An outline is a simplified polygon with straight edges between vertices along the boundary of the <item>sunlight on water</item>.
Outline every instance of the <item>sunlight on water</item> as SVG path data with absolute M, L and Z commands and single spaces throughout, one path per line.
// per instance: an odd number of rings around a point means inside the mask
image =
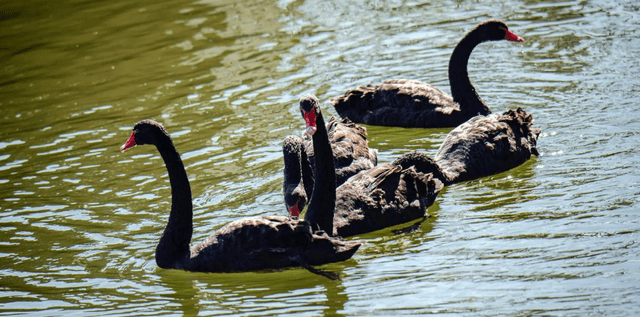
M 4 49 L 0 51 L 0 251 L 0 315 L 80 315 L 84 316 L 199 315 L 275 316 L 453 314 L 494 315 L 634 315 L 640 295 L 640 259 L 638 208 L 640 204 L 638 87 L 640 70 L 640 7 L 634 1 L 496 2 L 307 1 L 237 2 L 197 1 L 97 3 L 25 1 L 0 3 L 0 31 Z M 398 78 L 424 80 L 449 93 L 447 66 L 452 49 L 470 28 L 488 18 L 504 19 L 512 31 L 525 39 L 525 43 L 491 42 L 476 47 L 469 62 L 469 75 L 479 94 L 496 113 L 520 107 L 531 113 L 542 132 L 537 145 L 541 155 L 510 171 L 445 188 L 428 211 L 430 217 L 412 232 L 393 234 L 410 223 L 360 236 L 368 242 L 350 260 L 321 267 L 341 274 L 341 281 L 332 281 L 302 269 L 231 274 L 204 274 L 158 269 L 154 259 L 155 246 L 168 219 L 170 188 L 167 172 L 156 149 L 141 146 L 121 154 L 119 150 L 137 121 L 148 118 L 160 121 L 169 131 L 186 167 L 194 199 L 194 244 L 232 220 L 259 215 L 286 215 L 282 194 L 282 139 L 288 135 L 299 135 L 304 127 L 296 102 L 308 92 L 320 97 L 325 115 L 338 115 L 327 101 L 356 86 Z M 379 150 L 379 163 L 391 162 L 401 154 L 418 150 L 433 156 L 450 129 L 413 129 L 367 126 L 370 146 Z

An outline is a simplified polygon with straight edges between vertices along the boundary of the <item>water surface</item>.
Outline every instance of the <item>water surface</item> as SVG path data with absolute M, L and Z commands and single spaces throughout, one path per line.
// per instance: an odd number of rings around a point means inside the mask
M 463 315 L 583 315 L 626 316 L 635 314 L 640 296 L 639 146 L 640 6 L 632 1 L 511 1 L 499 4 L 483 0 L 471 2 L 447 1 L 206 1 L 50 2 L 34 0 L 0 3 L 0 272 L 0 315 L 62 316 L 221 315 L 340 315 L 347 316 L 420 314 Z M 191 181 L 194 199 L 194 242 L 198 242 L 228 222 L 248 216 L 285 213 L 281 192 L 282 174 L 281 140 L 303 130 L 296 101 L 309 92 L 322 99 L 325 115 L 337 115 L 326 101 L 355 86 L 395 78 L 422 79 L 450 93 L 446 69 L 450 52 L 465 32 L 489 17 L 505 20 L 512 31 L 526 39 L 524 43 L 492 42 L 476 47 L 468 66 L 472 82 L 494 112 L 521 107 L 535 116 L 535 126 L 543 130 L 538 145 L 541 155 L 505 173 L 447 187 L 428 211 L 430 218 L 414 232 L 396 235 L 389 229 L 360 236 L 369 242 L 349 261 L 321 267 L 342 274 L 341 282 L 331 281 L 301 269 L 233 274 L 205 274 L 157 269 L 153 251 L 166 222 L 170 206 L 168 178 L 161 159 L 153 147 L 139 147 L 122 154 L 118 150 L 138 120 L 150 118 L 163 122 L 181 153 Z M 417 149 L 433 155 L 450 129 L 409 129 L 368 126 L 370 145 L 379 150 L 380 162 L 390 162 L 403 153 Z

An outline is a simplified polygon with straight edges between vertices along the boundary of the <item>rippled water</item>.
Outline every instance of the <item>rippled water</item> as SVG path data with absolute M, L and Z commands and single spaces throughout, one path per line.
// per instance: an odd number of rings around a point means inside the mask
M 0 315 L 279 315 L 397 315 L 408 314 L 629 316 L 636 314 L 640 298 L 639 187 L 640 105 L 640 6 L 634 1 L 473 1 L 281 1 L 173 1 L 81 2 L 13 1 L 0 3 Z M 488 42 L 475 49 L 469 65 L 471 80 L 495 113 L 520 106 L 532 113 L 542 133 L 538 146 L 542 155 L 509 172 L 447 187 L 429 210 L 430 218 L 416 231 L 396 236 L 388 229 L 362 236 L 368 242 L 351 260 L 322 267 L 342 274 L 342 281 L 334 282 L 300 269 L 234 274 L 203 274 L 157 269 L 153 251 L 169 214 L 169 182 L 162 161 L 153 147 L 140 147 L 123 154 L 118 151 L 135 122 L 148 117 L 162 122 L 171 134 L 187 166 L 195 202 L 194 241 L 200 241 L 230 220 L 256 215 L 285 213 L 281 191 L 282 174 L 281 139 L 302 130 L 296 102 L 305 93 L 314 93 L 325 102 L 325 114 L 336 114 L 326 101 L 359 84 L 376 83 L 396 77 L 425 80 L 449 92 L 446 67 L 454 45 L 472 26 L 488 18 L 504 19 L 512 31 L 526 39 L 524 43 Z M 449 129 L 412 129 L 369 127 L 370 146 L 378 148 L 381 162 L 389 162 L 406 151 L 421 150 L 433 155 Z

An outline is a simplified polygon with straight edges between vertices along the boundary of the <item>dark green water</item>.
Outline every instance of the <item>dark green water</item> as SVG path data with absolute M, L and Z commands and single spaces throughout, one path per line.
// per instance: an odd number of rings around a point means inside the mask
M 55 2 L 26 0 L 0 2 L 0 315 L 62 316 L 223 315 L 353 316 L 423 314 L 496 316 L 564 315 L 629 316 L 636 314 L 640 297 L 640 158 L 640 33 L 640 7 L 635 1 L 478 1 L 470 2 L 448 1 L 201 1 Z M 467 30 L 487 18 L 505 19 L 511 30 L 525 39 L 525 43 L 486 43 L 475 49 L 468 67 L 473 84 L 495 113 L 520 106 L 534 115 L 535 125 L 543 130 L 538 146 L 542 155 L 509 172 L 447 187 L 429 209 L 430 219 L 413 233 L 394 235 L 388 229 L 360 237 L 369 241 L 351 260 L 322 267 L 342 274 L 342 281 L 334 282 L 300 269 L 234 274 L 201 274 L 157 269 L 153 251 L 168 218 L 170 190 L 166 171 L 154 147 L 139 147 L 122 154 L 118 149 L 136 122 L 149 117 L 164 123 L 181 153 L 191 180 L 195 206 L 194 241 L 198 242 L 231 220 L 257 215 L 286 213 L 281 194 L 282 170 L 281 141 L 288 134 L 299 134 L 303 127 L 296 103 L 303 94 L 314 93 L 324 102 L 325 114 L 336 115 L 325 101 L 355 86 L 395 78 L 421 79 L 449 91 L 446 68 L 452 48 Z M 378 149 L 381 163 L 416 149 L 433 155 L 449 129 L 434 130 L 368 127 L 370 146 Z

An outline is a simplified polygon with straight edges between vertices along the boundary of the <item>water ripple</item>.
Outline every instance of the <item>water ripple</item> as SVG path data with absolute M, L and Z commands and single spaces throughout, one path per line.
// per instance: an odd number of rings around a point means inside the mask
M 637 86 L 639 78 L 638 4 L 632 1 L 493 2 L 425 1 L 293 1 L 233 3 L 208 1 L 143 4 L 137 2 L 89 3 L 74 7 L 8 1 L 0 25 L 6 45 L 0 87 L 0 185 L 0 257 L 3 261 L 0 310 L 4 314 L 54 315 L 58 314 L 105 315 L 385 315 L 434 314 L 513 315 L 570 314 L 634 315 L 638 299 L 640 226 L 636 211 L 639 203 Z M 351 260 L 321 267 L 341 274 L 342 281 L 330 281 L 301 269 L 233 274 L 201 274 L 158 269 L 153 254 L 171 209 L 169 177 L 155 148 L 139 146 L 122 154 L 119 150 L 136 121 L 150 117 L 165 124 L 185 162 L 194 198 L 194 242 L 198 242 L 228 222 L 244 217 L 268 214 L 283 215 L 281 140 L 304 129 L 297 103 L 301 95 L 315 93 L 323 102 L 325 115 L 337 114 L 325 101 L 355 86 L 396 78 L 422 79 L 448 92 L 447 64 L 453 47 L 471 26 L 490 17 L 504 19 L 512 31 L 526 39 L 524 43 L 488 42 L 473 50 L 468 72 L 478 92 L 496 112 L 521 106 L 534 115 L 535 125 L 543 130 L 537 145 L 542 155 L 508 172 L 446 187 L 428 210 L 430 217 L 414 231 L 396 236 L 390 228 L 358 237 L 368 241 Z M 380 162 L 389 162 L 407 151 L 420 150 L 432 156 L 450 129 L 411 129 L 368 127 L 370 145 L 378 149 Z

